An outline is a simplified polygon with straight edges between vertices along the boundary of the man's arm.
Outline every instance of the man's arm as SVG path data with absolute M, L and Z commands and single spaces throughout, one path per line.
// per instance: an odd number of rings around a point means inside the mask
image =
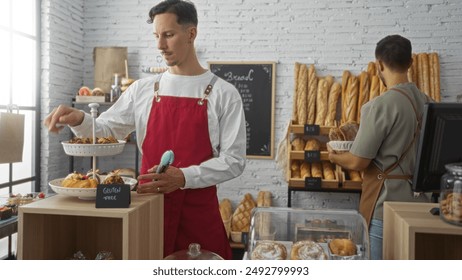
M 371 161 L 371 159 L 364 158 L 360 157 L 354 155 L 349 152 L 337 153 L 331 149 L 331 148 L 328 144 L 327 146 L 329 154 L 329 159 L 331 162 L 339 165 L 346 169 L 351 170 L 361 171 L 367 168 Z

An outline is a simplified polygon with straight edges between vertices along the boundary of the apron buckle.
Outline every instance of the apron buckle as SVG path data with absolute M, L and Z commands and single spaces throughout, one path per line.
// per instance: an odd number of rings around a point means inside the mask
M 377 176 L 378 181 L 379 180 L 382 180 L 383 178 L 383 174 L 379 173 Z
M 202 106 L 204 103 L 203 99 L 202 99 L 198 101 L 198 104 Z

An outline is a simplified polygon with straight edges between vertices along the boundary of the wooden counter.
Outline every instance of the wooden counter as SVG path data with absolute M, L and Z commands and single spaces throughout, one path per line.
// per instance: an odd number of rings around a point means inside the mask
M 442 259 L 446 260 L 451 259 L 462 259 L 462 227 L 449 224 L 444 221 L 438 216 L 433 215 L 428 211 L 435 207 L 439 207 L 439 205 L 434 203 L 414 203 L 392 202 L 384 202 L 384 209 L 383 253 L 383 259 Z
M 162 259 L 163 255 L 163 195 L 139 195 L 132 191 L 130 208 L 95 208 L 95 200 L 82 200 L 75 197 L 57 195 L 20 207 L 18 219 L 18 250 L 17 255 L 18 259 L 49 259 L 53 260 L 70 259 L 77 251 L 81 251 L 88 259 L 94 259 L 99 251 L 109 251 L 114 255 L 114 259 Z

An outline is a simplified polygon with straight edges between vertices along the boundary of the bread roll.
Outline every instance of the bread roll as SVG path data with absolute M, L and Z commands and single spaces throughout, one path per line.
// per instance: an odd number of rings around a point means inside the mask
M 359 129 L 359 125 L 356 122 L 350 121 L 343 124 L 339 127 L 339 129 L 342 134 L 345 141 L 354 141 L 357 133 Z
M 292 160 L 291 165 L 291 177 L 294 178 L 299 178 L 301 177 L 300 170 L 300 162 L 297 160 Z
M 309 69 L 308 70 L 308 87 L 307 108 L 307 114 L 308 112 L 307 120 L 307 124 L 311 125 L 315 123 L 316 111 L 316 101 L 318 85 L 318 80 L 316 76 L 316 73 L 314 65 L 310 65 Z
M 337 107 L 338 101 L 341 91 L 341 85 L 338 83 L 334 83 L 330 89 L 328 99 L 328 112 L 326 118 L 325 125 L 328 126 L 334 126 L 335 124 L 337 112 Z
M 346 112 L 345 117 L 346 115 L 346 121 L 356 121 L 357 113 L 358 98 L 359 92 L 359 80 L 356 76 L 351 76 L 348 88 L 346 104 L 345 110 Z
M 255 201 L 253 199 L 251 195 L 252 194 L 247 193 L 237 207 L 233 214 L 231 223 L 232 231 L 243 232 L 249 232 L 250 226 L 251 217 L 251 213 L 252 209 L 256 207 Z
M 297 94 L 297 119 L 298 123 L 303 125 L 306 124 L 307 114 L 306 110 L 307 106 L 307 83 L 308 75 L 307 68 L 305 64 L 301 64 L 299 73 L 298 77 Z
M 329 130 L 329 140 L 332 141 L 345 141 L 344 137 L 339 128 L 338 127 L 334 127 Z
M 304 150 L 311 151 L 319 151 L 321 149 L 321 145 L 320 141 L 314 138 L 311 138 L 306 141 L 306 146 L 305 144 Z
M 343 73 L 342 78 L 342 85 L 341 100 L 341 110 L 342 108 L 341 121 L 342 123 L 346 121 L 346 110 L 345 112 L 347 96 L 348 86 L 349 80 L 351 75 L 349 71 L 345 70 Z
M 303 162 L 300 167 L 300 177 L 303 179 L 307 177 L 311 177 L 311 167 L 310 163 L 304 162 Z
M 319 244 L 312 241 L 306 240 L 302 240 L 304 241 L 299 241 L 293 244 L 290 256 L 291 260 L 326 260 L 327 256 L 323 249 Z
M 323 161 L 322 164 L 323 172 L 323 176 L 324 180 L 335 180 L 334 167 L 332 163 L 328 161 Z
M 333 239 L 329 244 L 329 248 L 333 255 L 334 254 L 340 256 L 352 256 L 357 254 L 357 249 L 355 244 L 349 239 Z
M 318 88 L 316 100 L 316 111 L 315 124 L 322 126 L 324 125 L 327 114 L 328 108 L 328 83 L 324 79 L 320 79 L 318 82 Z
M 367 73 L 363 71 L 360 75 L 360 90 L 358 100 L 357 115 L 356 119 L 358 122 L 360 121 L 361 107 L 368 101 L 370 93 L 370 88 L 369 77 Z
M 311 177 L 316 177 L 321 178 L 323 177 L 322 164 L 319 162 L 315 162 L 311 164 Z
M 379 77 L 377 76 L 372 76 L 371 80 L 371 84 L 369 100 L 371 100 L 380 95 L 380 88 Z
M 297 92 L 298 86 L 298 76 L 300 68 L 300 63 L 296 62 L 295 61 L 294 70 L 294 87 L 293 106 L 292 119 L 294 123 L 298 123 L 297 114 L 297 106 L 298 96 Z
M 359 182 L 362 181 L 361 175 L 360 172 L 352 170 L 348 170 L 347 172 L 348 172 L 349 177 L 351 181 L 355 181 Z
M 254 260 L 286 260 L 287 258 L 287 251 L 286 247 L 282 244 L 274 241 L 270 241 L 266 240 L 265 241 L 261 241 L 257 242 L 257 243 L 251 254 L 251 259 Z
M 305 142 L 302 138 L 298 137 L 293 140 L 292 140 L 291 144 L 293 152 L 294 151 L 303 151 L 305 146 Z

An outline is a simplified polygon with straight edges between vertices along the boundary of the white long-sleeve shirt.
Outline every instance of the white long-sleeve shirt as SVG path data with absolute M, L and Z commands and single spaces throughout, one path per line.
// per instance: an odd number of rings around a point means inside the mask
M 246 139 L 245 118 L 241 98 L 236 88 L 222 79 L 218 79 L 215 84 L 211 93 L 208 97 L 208 127 L 213 153 L 213 158 L 198 165 L 181 168 L 185 177 L 185 188 L 200 188 L 218 184 L 236 177 L 243 173 L 246 161 Z M 135 130 L 137 134 L 137 144 L 141 152 L 154 95 L 154 84 L 156 76 L 141 79 L 132 84 L 111 107 L 96 119 L 96 133 L 97 137 L 112 135 L 118 139 L 122 139 L 131 132 Z M 167 71 L 163 75 L 160 83 L 159 96 L 163 95 L 196 98 L 202 98 L 206 87 L 214 75 L 209 71 L 197 76 L 184 76 L 171 74 Z M 84 120 L 79 126 L 71 127 L 72 131 L 79 137 L 90 137 L 92 133 L 92 117 L 86 112 Z M 184 139 L 186 145 L 195 139 Z

